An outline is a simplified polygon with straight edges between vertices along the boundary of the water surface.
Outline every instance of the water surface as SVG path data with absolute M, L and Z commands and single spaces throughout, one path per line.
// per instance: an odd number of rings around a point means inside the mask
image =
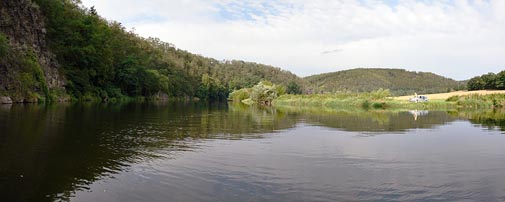
M 505 115 L 499 111 L 416 111 L 402 112 L 380 111 L 326 111 L 291 109 L 257 108 L 237 106 L 166 103 L 161 104 L 73 104 L 46 106 L 42 105 L 0 105 L 0 201 L 357 201 L 505 201 L 505 136 L 503 130 Z

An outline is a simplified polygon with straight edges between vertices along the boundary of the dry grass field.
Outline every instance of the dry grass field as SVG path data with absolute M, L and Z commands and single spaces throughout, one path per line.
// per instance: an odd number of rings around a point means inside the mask
M 505 94 L 505 90 L 481 90 L 477 91 L 458 91 L 446 93 L 430 94 L 418 94 L 420 95 L 424 95 L 428 97 L 428 99 L 433 100 L 444 100 L 452 96 L 459 95 L 479 94 L 481 95 L 494 94 Z M 406 96 L 394 97 L 395 100 L 407 100 L 412 97 L 414 96 L 412 95 L 408 95 L 410 96 Z

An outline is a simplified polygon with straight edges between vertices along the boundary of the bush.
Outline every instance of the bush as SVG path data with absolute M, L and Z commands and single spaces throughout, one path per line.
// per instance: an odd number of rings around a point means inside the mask
M 373 103 L 372 106 L 374 109 L 380 109 L 378 108 L 382 109 L 386 108 L 386 103 L 384 102 L 379 102 L 381 103 L 375 102 L 377 103 Z
M 370 107 L 370 102 L 367 100 L 365 100 L 362 104 L 362 108 L 367 109 L 371 108 Z
M 460 96 L 452 96 L 448 98 L 445 100 L 448 102 L 455 102 L 459 100 Z
M 242 89 L 236 90 L 231 93 L 230 92 L 229 98 L 234 102 L 241 102 L 241 101 L 249 98 L 250 96 L 249 89 L 243 88 L 245 89 Z
M 252 104 L 258 104 L 271 105 L 272 101 L 277 98 L 277 97 L 286 93 L 285 87 L 273 84 L 268 81 L 261 81 L 256 85 L 251 88 L 247 88 L 236 90 L 229 95 L 229 98 L 236 102 L 242 102 Z

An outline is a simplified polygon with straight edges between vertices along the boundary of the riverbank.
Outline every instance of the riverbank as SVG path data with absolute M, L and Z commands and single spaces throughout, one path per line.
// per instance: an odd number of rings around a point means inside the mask
M 427 102 L 421 102 L 417 103 L 409 102 L 407 96 L 401 97 L 388 97 L 386 90 L 367 93 L 348 93 L 326 94 L 300 95 L 283 95 L 273 101 L 273 106 L 287 106 L 333 108 L 344 109 L 352 108 L 373 109 L 403 109 L 408 110 L 412 109 L 433 110 L 466 108 L 470 109 L 481 108 L 505 108 L 505 91 L 490 93 L 486 93 L 478 92 L 474 93 L 470 92 L 459 94 L 453 92 L 450 97 L 444 98 L 438 94 L 426 95 L 430 100 Z
M 463 96 L 475 94 L 481 95 L 500 94 L 505 94 L 505 90 L 480 90 L 476 91 L 457 91 L 445 93 L 429 94 L 425 95 L 430 99 L 435 100 L 445 100 L 451 97 L 456 96 Z M 413 96 L 398 96 L 400 97 L 395 97 L 392 99 L 399 100 L 407 100 Z

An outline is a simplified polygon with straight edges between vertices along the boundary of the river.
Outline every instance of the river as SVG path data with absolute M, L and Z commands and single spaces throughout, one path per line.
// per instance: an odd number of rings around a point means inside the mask
M 32 105 L 0 105 L 0 201 L 231 201 L 476 201 L 505 201 L 505 114 L 501 111 L 348 111 L 308 109 L 285 109 L 249 107 L 243 105 L 162 103 Z

